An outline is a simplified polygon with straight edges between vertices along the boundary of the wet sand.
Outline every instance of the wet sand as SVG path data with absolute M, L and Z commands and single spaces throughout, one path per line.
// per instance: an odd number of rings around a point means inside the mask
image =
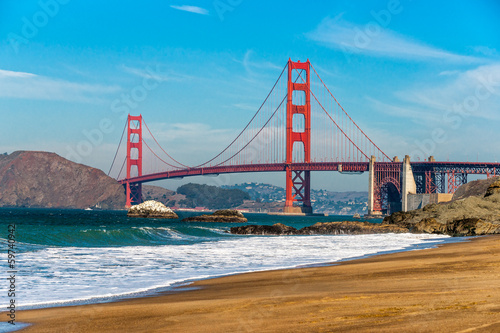
M 145 298 L 126 300 L 112 303 L 25 311 L 18 311 L 16 320 L 34 324 L 21 332 L 257 332 L 500 332 L 500 236 L 487 236 L 460 243 L 447 244 L 438 248 L 381 255 L 369 258 L 344 262 L 333 266 L 249 273 L 196 282 L 192 285 L 200 289 Z

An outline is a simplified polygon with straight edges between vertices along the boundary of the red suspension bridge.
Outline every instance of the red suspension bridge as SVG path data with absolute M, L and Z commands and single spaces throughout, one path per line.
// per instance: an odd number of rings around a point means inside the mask
M 285 213 L 312 213 L 310 194 L 311 171 L 336 171 L 344 173 L 356 173 L 369 172 L 369 214 L 381 214 L 400 209 L 406 210 L 407 195 L 413 193 L 452 193 L 461 185 L 467 182 L 467 174 L 484 174 L 489 177 L 497 174 L 500 163 L 436 162 L 431 158 L 424 162 L 410 162 L 408 156 L 402 163 L 396 158 L 392 159 L 377 146 L 346 112 L 320 77 L 310 62 L 294 62 L 289 60 L 260 107 L 239 134 L 218 154 L 203 164 L 188 166 L 178 161 L 162 148 L 141 116 L 129 116 L 110 170 L 125 187 L 128 206 L 142 202 L 142 183 L 159 180 L 204 175 L 216 175 L 225 173 L 270 172 L 282 171 L 286 173 L 286 188 Z M 117 158 L 126 132 L 126 156 L 122 162 Z

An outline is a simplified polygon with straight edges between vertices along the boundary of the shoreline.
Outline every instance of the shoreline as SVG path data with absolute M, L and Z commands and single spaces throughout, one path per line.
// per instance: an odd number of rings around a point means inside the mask
M 200 281 L 215 279 L 245 274 L 273 271 L 278 271 L 308 268 L 333 266 L 343 262 L 364 259 L 372 257 L 395 253 L 427 249 L 435 248 L 442 245 L 466 241 L 471 237 L 452 237 L 444 235 L 436 235 L 436 238 L 425 238 L 423 243 L 409 245 L 403 248 L 392 250 L 387 250 L 365 254 L 360 256 L 345 258 L 335 261 L 322 261 L 298 264 L 296 265 L 265 268 L 243 271 L 237 271 L 228 273 L 194 277 L 179 280 L 169 285 L 155 287 L 107 296 L 93 296 L 86 298 L 71 300 L 56 301 L 45 303 L 23 305 L 18 307 L 18 311 L 40 310 L 45 309 L 101 304 L 119 302 L 127 300 L 153 297 L 161 295 L 183 292 L 192 288 L 193 284 Z M 437 239 L 441 239 L 438 243 L 434 243 Z M 296 236 L 299 237 L 309 237 L 307 236 Z M 425 241 L 429 242 L 427 245 Z
M 246 273 L 196 281 L 189 286 L 197 289 L 107 303 L 18 311 L 18 321 L 35 324 L 23 330 L 27 332 L 78 331 L 88 332 L 95 331 L 97 326 L 103 332 L 116 330 L 140 332 L 155 331 L 191 332 L 222 331 L 316 331 L 320 330 L 369 331 L 376 327 L 385 331 L 423 331 L 417 324 L 425 323 L 424 330 L 463 330 L 469 327 L 500 328 L 500 240 L 500 236 L 486 236 L 470 239 L 466 242 L 448 243 L 428 249 L 377 255 L 367 258 L 337 262 L 327 266 L 289 269 Z

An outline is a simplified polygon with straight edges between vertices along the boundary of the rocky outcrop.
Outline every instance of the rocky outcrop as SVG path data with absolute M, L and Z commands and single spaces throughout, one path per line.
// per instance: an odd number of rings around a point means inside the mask
M 500 193 L 500 179 L 499 179 L 492 183 L 491 183 L 487 189 L 485 194 L 484 197 L 488 197 L 495 194 Z
M 478 180 L 469 182 L 459 187 L 455 192 L 452 199 L 453 201 L 458 200 L 464 199 L 473 196 L 484 197 L 490 186 L 491 185 L 499 180 L 500 180 L 500 177 L 494 177 L 486 179 Z
M 18 151 L 8 155 L 0 155 L 0 206 L 7 207 L 33 207 L 56 208 L 77 208 L 81 209 L 98 206 L 104 209 L 123 209 L 125 202 L 124 187 L 100 170 L 87 166 L 69 161 L 54 153 L 31 151 Z
M 236 227 L 232 227 L 230 230 L 231 234 L 256 235 L 296 235 L 298 231 L 297 229 L 280 223 L 277 223 L 271 226 L 267 225 L 249 225 Z
M 403 233 L 408 232 L 408 228 L 390 225 L 383 225 L 379 223 L 362 222 L 352 221 L 343 221 L 341 222 L 331 222 L 321 223 L 319 222 L 311 226 L 300 229 L 298 233 L 306 235 L 327 235 L 350 234 L 356 235 L 361 234 L 397 233 Z
M 448 203 L 434 204 L 429 204 L 422 209 L 406 212 L 400 212 L 394 213 L 384 219 L 383 224 L 394 225 L 406 228 L 415 233 L 424 233 L 445 234 L 453 236 L 471 236 L 491 234 L 500 234 L 500 181 L 498 177 L 495 179 L 490 179 L 471 182 L 472 184 L 464 184 L 465 188 L 459 188 L 454 196 L 454 200 Z
M 265 225 L 252 225 L 236 227 L 232 227 L 229 231 L 233 234 L 275 235 L 328 235 L 351 234 L 357 235 L 360 234 L 396 233 L 403 233 L 408 232 L 407 228 L 391 225 L 385 225 L 366 222 L 344 221 L 342 222 L 329 222 L 323 223 L 319 222 L 313 225 L 298 230 L 295 228 L 278 223 L 271 226 Z
M 216 210 L 213 214 L 209 215 L 205 215 L 189 217 L 181 220 L 187 222 L 212 222 L 217 223 L 221 222 L 242 223 L 247 222 L 247 220 L 242 213 L 236 210 Z
M 132 206 L 128 211 L 127 216 L 131 217 L 152 218 L 158 218 L 175 219 L 179 218 L 177 214 L 163 204 L 157 201 L 149 200 L 137 205 Z

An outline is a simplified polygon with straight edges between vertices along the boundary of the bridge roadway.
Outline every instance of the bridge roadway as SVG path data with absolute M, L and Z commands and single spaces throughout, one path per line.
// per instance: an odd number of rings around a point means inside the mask
M 214 175 L 226 173 L 267 172 L 277 172 L 286 170 L 287 163 L 275 163 L 273 164 L 252 164 L 228 166 L 216 166 L 180 169 L 176 170 L 150 174 L 125 179 L 118 181 L 122 184 L 128 183 L 143 183 L 160 180 L 205 175 Z M 494 175 L 500 172 L 500 163 L 468 162 L 411 162 L 412 170 L 415 173 L 428 171 L 437 172 L 444 172 L 453 170 L 458 173 L 475 174 L 487 174 Z M 369 162 L 311 162 L 309 163 L 294 163 L 290 164 L 292 170 L 301 171 L 329 171 L 352 172 L 369 172 Z M 402 162 L 376 162 L 377 166 L 388 165 L 397 165 L 402 166 Z

